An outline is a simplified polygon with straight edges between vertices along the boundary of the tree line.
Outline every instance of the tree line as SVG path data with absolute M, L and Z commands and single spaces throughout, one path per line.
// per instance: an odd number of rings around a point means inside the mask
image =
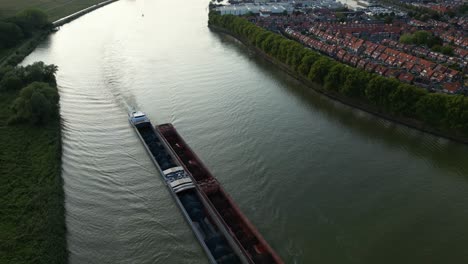
M 26 122 L 35 125 L 46 125 L 50 120 L 58 118 L 59 110 L 58 106 L 59 98 L 55 76 L 58 67 L 54 65 L 46 65 L 42 62 L 37 62 L 31 65 L 14 67 L 8 66 L 0 68 L 0 93 L 18 93 L 17 97 L 12 103 L 10 107 L 12 114 L 9 118 L 8 123 L 13 124 Z
M 468 98 L 461 95 L 453 95 L 430 93 L 423 89 L 403 83 L 394 78 L 388 78 L 346 65 L 309 49 L 295 41 L 290 40 L 280 35 L 257 26 L 243 18 L 232 15 L 220 15 L 217 11 L 210 10 L 208 25 L 222 28 L 245 40 L 272 57 L 289 66 L 293 71 L 309 80 L 322 85 L 327 91 L 334 92 L 370 105 L 383 113 L 387 113 L 400 118 L 410 118 L 421 121 L 433 128 L 454 131 L 468 136 Z
M 51 24 L 48 20 L 48 16 L 40 10 L 36 9 L 29 9 L 23 11 L 19 13 L 13 17 L 2 20 L 0 20 L 0 49 L 10 48 L 15 46 L 25 39 L 30 37 L 38 30 L 50 28 Z

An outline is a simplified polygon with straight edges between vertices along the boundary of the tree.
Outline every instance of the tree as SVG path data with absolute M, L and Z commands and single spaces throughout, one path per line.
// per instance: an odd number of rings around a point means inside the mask
M 404 44 L 412 44 L 413 42 L 413 36 L 410 34 L 404 34 L 400 37 L 399 41 Z
M 0 89 L 3 90 L 18 90 L 23 86 L 23 82 L 20 77 L 16 74 L 16 71 L 12 70 L 10 71 L 9 71 L 5 74 L 0 82 Z
M 34 124 L 41 124 L 46 123 L 51 115 L 52 110 L 52 106 L 50 101 L 40 92 L 36 91 L 34 91 L 31 97 L 31 122 Z
M 303 76 L 307 76 L 309 72 L 311 67 L 315 61 L 319 58 L 319 56 L 318 54 L 311 51 L 304 56 L 298 68 L 299 73 L 303 75 Z
M 329 90 L 339 90 L 344 81 L 342 77 L 347 74 L 344 74 L 349 66 L 339 63 L 337 63 L 337 64 L 330 68 L 330 70 L 324 79 L 324 87 Z
M 23 37 L 23 33 L 20 27 L 13 23 L 9 23 L 3 22 L 0 21 L 0 49 L 3 48 L 9 48 L 14 46 L 18 44 Z
M 447 45 L 442 47 L 441 48 L 441 52 L 446 55 L 453 55 L 453 47 Z
M 0 82 L 1 80 L 5 75 L 7 72 L 15 70 L 14 69 L 14 67 L 8 65 L 8 66 L 1 67 L 0 70 Z
M 414 43 L 420 45 L 425 44 L 429 41 L 428 40 L 431 35 L 429 32 L 420 30 L 422 31 L 418 31 L 413 34 L 413 41 Z
M 325 77 L 328 73 L 330 69 L 334 66 L 335 62 L 325 57 L 322 57 L 316 61 L 312 66 L 307 77 L 311 80 L 320 84 L 323 84 L 324 82 Z
M 399 84 L 396 88 L 390 95 L 391 111 L 395 114 L 411 117 L 415 117 L 417 112 L 416 106 L 418 102 L 423 96 L 427 95 L 427 91 L 423 89 L 410 85 L 406 84 Z
M 443 94 L 429 94 L 422 97 L 418 102 L 416 106 L 417 112 L 419 118 L 426 123 L 436 127 L 444 127 L 445 119 L 447 111 L 447 95 Z
M 35 82 L 22 89 L 17 99 L 13 103 L 11 108 L 12 108 L 14 115 L 10 120 L 10 122 L 29 122 L 35 125 L 45 124 L 51 116 L 58 114 L 58 102 L 59 98 L 57 89 L 50 86 L 49 84 L 40 82 Z
M 27 66 L 22 69 L 25 82 L 27 83 L 38 82 L 46 82 L 55 85 L 55 74 L 58 69 L 56 65 L 45 65 L 44 62 L 40 61 Z
M 344 78 L 344 82 L 340 90 L 340 92 L 347 96 L 352 97 L 363 97 L 365 93 L 365 89 L 368 82 L 369 82 L 370 76 L 367 72 L 353 68 L 349 68 L 348 72 Z
M 432 46 L 431 50 L 435 52 L 441 52 L 442 48 L 442 46 L 437 44 L 437 45 Z
M 456 96 L 452 95 L 452 96 L 447 97 L 447 112 L 446 116 L 447 126 L 450 128 L 460 130 L 468 134 L 468 98 L 462 95 L 458 95 Z
M 372 104 L 380 108 L 385 110 L 389 109 L 390 101 L 390 95 L 393 91 L 400 83 L 395 79 L 390 79 L 380 76 L 376 76 L 370 80 L 365 90 L 365 96 L 369 101 Z
M 38 9 L 28 9 L 19 13 L 14 17 L 9 20 L 14 23 L 20 27 L 25 35 L 29 36 L 36 30 L 44 28 L 45 26 L 49 24 L 47 14 L 42 11 Z

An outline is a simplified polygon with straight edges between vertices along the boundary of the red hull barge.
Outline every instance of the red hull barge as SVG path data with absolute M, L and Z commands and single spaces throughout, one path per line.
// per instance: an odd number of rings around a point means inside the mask
M 276 253 L 268 244 L 257 230 L 243 214 L 239 208 L 229 195 L 224 190 L 221 185 L 187 144 L 178 133 L 172 124 L 157 125 L 157 128 L 177 156 L 179 160 L 190 173 L 196 182 L 201 194 L 209 201 L 210 205 L 220 217 L 226 227 L 231 233 L 236 242 L 239 246 L 250 263 L 260 264 L 267 263 L 284 263 Z

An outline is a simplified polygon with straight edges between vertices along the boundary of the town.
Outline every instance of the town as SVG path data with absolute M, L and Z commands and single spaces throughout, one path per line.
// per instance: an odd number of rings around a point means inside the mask
M 467 5 L 460 1 L 443 1 L 436 3 L 397 1 L 384 1 L 378 2 L 321 0 L 317 1 L 256 2 L 248 1 L 231 1 L 229 5 L 221 5 L 215 8 L 223 15 L 228 14 L 242 16 L 259 26 L 297 41 L 309 48 L 351 66 L 384 76 L 396 78 L 402 82 L 413 84 L 433 92 L 452 94 L 468 94 L 468 18 L 466 14 Z

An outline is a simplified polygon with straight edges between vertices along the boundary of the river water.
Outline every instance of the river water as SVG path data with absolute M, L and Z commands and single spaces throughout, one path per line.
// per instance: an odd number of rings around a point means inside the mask
M 59 65 L 58 79 L 63 127 L 63 171 L 70 263 L 205 263 L 207 259 L 171 198 L 138 138 L 127 122 L 127 111 L 132 108 L 144 110 L 155 123 L 172 122 L 267 240 L 288 263 L 468 263 L 468 147 L 385 121 L 328 99 L 311 91 L 257 56 L 233 39 L 207 29 L 207 1 L 121 0 L 93 12 L 63 27 L 40 45 L 23 63 L 41 60 Z

